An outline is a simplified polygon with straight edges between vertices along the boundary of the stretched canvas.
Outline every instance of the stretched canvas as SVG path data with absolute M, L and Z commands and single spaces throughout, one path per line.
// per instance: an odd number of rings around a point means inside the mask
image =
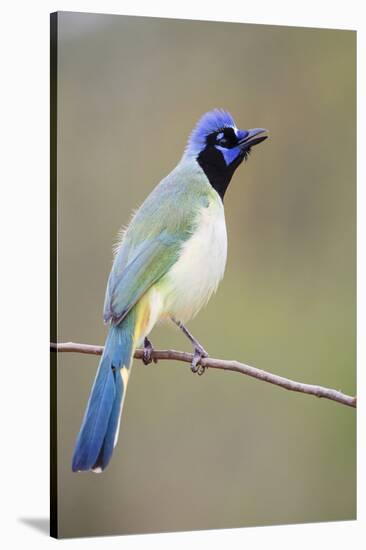
M 355 31 L 64 12 L 51 14 L 51 535 L 58 538 L 148 533 L 349 520 L 356 518 L 356 236 L 356 35 Z

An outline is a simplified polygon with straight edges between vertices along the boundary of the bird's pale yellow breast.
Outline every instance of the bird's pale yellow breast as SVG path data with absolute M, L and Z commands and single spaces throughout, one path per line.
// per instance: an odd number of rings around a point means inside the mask
M 198 223 L 194 233 L 183 246 L 179 259 L 158 285 L 163 297 L 165 313 L 176 317 L 181 320 L 186 321 L 195 316 L 201 308 L 205 305 L 223 277 L 227 258 L 227 236 L 223 204 L 216 192 L 212 190 L 209 206 L 201 209 L 198 215 Z

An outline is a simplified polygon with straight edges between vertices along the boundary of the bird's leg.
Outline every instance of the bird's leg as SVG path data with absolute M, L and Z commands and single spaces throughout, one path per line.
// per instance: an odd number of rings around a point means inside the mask
M 154 363 L 157 363 L 157 359 L 153 357 L 154 348 L 153 347 L 151 343 L 147 337 L 145 337 L 144 340 L 144 344 L 143 355 L 142 360 L 145 365 L 147 365 L 154 361 Z
M 178 326 L 187 337 L 194 346 L 194 354 L 193 359 L 191 364 L 191 368 L 192 372 L 201 375 L 205 372 L 205 367 L 199 364 L 202 358 L 208 357 L 208 354 L 201 344 L 198 341 L 190 332 L 185 326 L 182 322 L 172 317 L 172 321 Z

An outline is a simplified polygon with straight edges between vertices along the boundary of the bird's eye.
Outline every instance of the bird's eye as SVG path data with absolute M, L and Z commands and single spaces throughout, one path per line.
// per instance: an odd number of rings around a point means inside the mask
M 230 128 L 229 128 L 216 134 L 214 143 L 219 146 L 223 147 L 224 148 L 231 148 L 235 146 L 237 140 L 234 131 Z
M 222 138 L 218 140 L 218 144 L 224 147 L 227 147 L 229 144 L 229 139 L 228 139 L 225 137 Z
M 221 132 L 216 136 L 216 140 L 219 145 L 226 146 L 229 142 L 229 141 L 223 132 Z
M 233 129 L 231 128 L 224 128 L 226 129 L 212 136 L 214 140 L 210 142 L 216 144 L 214 145 L 219 145 L 221 147 L 225 147 L 225 149 L 230 149 L 236 145 L 237 141 L 237 137 Z

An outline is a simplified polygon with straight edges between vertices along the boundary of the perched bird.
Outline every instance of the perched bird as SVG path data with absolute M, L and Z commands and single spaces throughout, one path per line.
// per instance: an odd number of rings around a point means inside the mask
M 111 325 L 74 450 L 72 465 L 73 471 L 91 470 L 99 473 L 107 467 L 117 441 L 121 414 L 135 349 L 144 342 L 144 363 L 151 362 L 153 348 L 147 337 L 154 326 L 160 320 L 169 318 L 180 327 L 195 347 L 192 372 L 202 372 L 198 362 L 208 354 L 183 324 L 194 317 L 207 302 L 223 277 L 227 253 L 227 238 L 223 202 L 224 195 L 236 169 L 247 157 L 252 147 L 267 139 L 266 130 L 261 128 L 242 130 L 237 128 L 231 115 L 223 110 L 216 109 L 203 115 L 190 135 L 184 154 L 175 169 L 157 185 L 133 216 L 119 244 L 107 285 L 104 308 L 104 320 Z

